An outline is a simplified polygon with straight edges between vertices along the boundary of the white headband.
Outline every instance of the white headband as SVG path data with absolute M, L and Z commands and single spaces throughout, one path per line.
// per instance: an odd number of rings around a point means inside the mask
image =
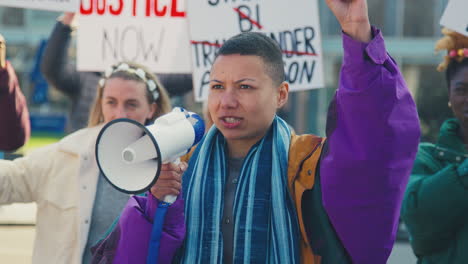
M 122 63 L 116 66 L 112 66 L 106 70 L 104 78 L 100 78 L 99 85 L 102 87 L 104 87 L 106 80 L 114 73 L 122 71 L 129 72 L 129 73 L 137 75 L 142 81 L 146 83 L 148 89 L 152 95 L 155 102 L 159 97 L 159 93 L 157 89 L 157 85 L 153 80 L 146 78 L 146 74 L 144 70 L 140 68 L 134 68 L 125 63 Z

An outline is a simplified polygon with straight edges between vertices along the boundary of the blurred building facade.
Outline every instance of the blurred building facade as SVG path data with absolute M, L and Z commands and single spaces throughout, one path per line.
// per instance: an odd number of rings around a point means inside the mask
M 436 65 L 441 61 L 443 54 L 435 55 L 433 49 L 435 41 L 440 37 L 440 30 L 439 21 L 448 0 L 413 0 L 409 1 L 399 0 L 368 0 L 371 23 L 382 29 L 386 40 L 387 49 L 399 64 L 408 85 L 417 103 L 420 115 L 423 134 L 423 140 L 434 141 L 440 124 L 452 114 L 447 106 L 447 89 L 443 74 L 435 71 Z M 324 68 L 326 88 L 301 92 L 292 93 L 288 104 L 281 114 L 295 129 L 299 133 L 314 133 L 322 136 L 325 134 L 326 110 L 337 86 L 337 80 L 342 57 L 340 30 L 338 23 L 323 1 L 319 1 L 323 52 L 324 50 Z M 33 66 L 35 53 L 41 40 L 48 37 L 56 20 L 60 13 L 43 11 L 0 7 L 0 31 L 8 41 L 7 55 L 17 70 L 24 91 L 27 97 L 31 92 L 30 73 Z M 66 111 L 66 98 L 49 88 L 52 108 L 58 111 Z M 201 105 L 193 102 L 193 97 L 190 93 L 182 98 L 176 98 L 175 103 L 201 110 Z M 31 111 L 39 111 L 32 104 Z

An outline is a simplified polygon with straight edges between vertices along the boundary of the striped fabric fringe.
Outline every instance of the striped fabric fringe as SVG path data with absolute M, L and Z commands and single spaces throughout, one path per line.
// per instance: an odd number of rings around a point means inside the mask
M 275 117 L 272 127 L 264 138 L 252 147 L 245 159 L 240 173 L 235 195 L 233 211 L 234 217 L 234 240 L 233 263 L 299 263 L 299 232 L 296 212 L 287 185 L 287 177 L 288 155 L 291 133 L 287 124 L 280 117 Z M 196 149 L 190 160 L 189 168 L 184 175 L 183 184 L 183 191 L 185 196 L 186 238 L 181 259 L 183 263 L 223 263 L 223 240 L 221 230 L 223 212 L 224 192 L 227 170 L 227 146 L 224 138 L 217 128 L 213 126 Z

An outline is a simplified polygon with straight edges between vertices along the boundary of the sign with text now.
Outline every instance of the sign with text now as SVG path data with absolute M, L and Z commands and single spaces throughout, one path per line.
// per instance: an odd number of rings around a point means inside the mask
M 78 24 L 77 53 L 77 66 L 79 71 L 104 71 L 111 65 L 121 61 L 129 61 L 136 62 L 148 67 L 155 73 L 191 73 L 191 67 L 188 30 L 185 5 L 183 0 L 134 0 L 130 1 L 124 0 L 81 0 L 80 13 Z

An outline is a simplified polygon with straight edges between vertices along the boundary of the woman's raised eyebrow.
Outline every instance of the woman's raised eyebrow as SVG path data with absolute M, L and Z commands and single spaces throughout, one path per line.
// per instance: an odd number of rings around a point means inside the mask
M 243 78 L 245 79 L 241 79 L 235 82 L 236 83 L 240 83 L 246 81 L 255 81 L 255 79 L 247 78 Z

